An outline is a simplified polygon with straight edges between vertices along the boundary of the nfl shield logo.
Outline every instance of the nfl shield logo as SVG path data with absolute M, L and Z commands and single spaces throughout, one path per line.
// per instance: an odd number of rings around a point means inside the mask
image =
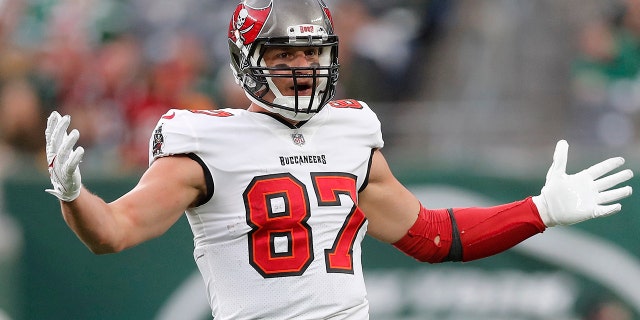
M 291 133 L 292 140 L 295 145 L 301 146 L 305 144 L 305 140 L 304 136 L 300 133 L 293 133 L 292 135 Z

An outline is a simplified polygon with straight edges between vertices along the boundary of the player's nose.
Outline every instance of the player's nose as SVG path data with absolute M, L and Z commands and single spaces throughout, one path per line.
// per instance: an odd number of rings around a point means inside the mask
M 293 67 L 310 67 L 313 63 L 313 61 L 306 55 L 304 51 L 300 50 L 301 51 L 297 51 L 294 53 L 294 57 L 291 63 Z

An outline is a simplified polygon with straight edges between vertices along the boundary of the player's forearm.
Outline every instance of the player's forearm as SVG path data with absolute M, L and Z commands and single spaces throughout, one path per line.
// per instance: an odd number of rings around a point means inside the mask
M 526 239 L 545 230 L 545 227 L 530 197 L 524 200 L 498 206 L 482 208 L 478 207 L 429 210 L 423 207 L 415 224 L 402 239 L 394 244 L 398 249 L 421 261 L 433 263 L 448 261 L 469 261 L 491 256 L 509 249 Z
M 114 216 L 111 208 L 106 202 L 83 187 L 79 197 L 73 201 L 69 202 L 61 201 L 61 208 L 64 220 L 67 224 L 84 244 L 95 254 L 103 254 L 119 252 L 124 249 L 119 231 L 123 229 L 117 226 L 117 220 Z

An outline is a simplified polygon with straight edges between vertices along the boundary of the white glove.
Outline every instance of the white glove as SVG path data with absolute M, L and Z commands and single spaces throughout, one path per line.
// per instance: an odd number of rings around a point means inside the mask
M 64 201 L 69 202 L 74 200 L 79 196 L 81 187 L 81 175 L 78 166 L 82 159 L 85 150 L 81 147 L 73 148 L 79 137 L 79 132 L 75 129 L 68 134 L 66 133 L 70 123 L 70 116 L 66 115 L 63 118 L 58 112 L 53 111 L 49 117 L 47 123 L 47 127 L 45 131 L 46 143 L 46 151 L 49 171 L 53 189 L 44 190 Z
M 632 194 L 631 186 L 625 186 L 610 190 L 615 186 L 633 177 L 633 172 L 628 169 L 612 174 L 607 174 L 624 164 L 625 160 L 621 157 L 610 158 L 572 175 L 566 174 L 566 169 L 568 149 L 568 144 L 565 140 L 561 140 L 557 143 L 553 158 L 553 162 L 546 176 L 546 182 L 539 196 L 531 197 L 537 207 L 543 222 L 548 227 L 559 225 L 568 225 L 594 218 L 611 215 L 621 210 L 621 205 L 614 202 Z

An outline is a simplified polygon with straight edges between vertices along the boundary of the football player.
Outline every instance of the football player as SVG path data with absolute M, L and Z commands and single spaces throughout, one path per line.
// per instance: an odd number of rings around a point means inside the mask
M 53 189 L 46 190 L 60 199 L 65 221 L 94 254 L 116 253 L 163 234 L 185 213 L 194 233 L 194 259 L 202 274 L 214 319 L 368 319 L 368 306 L 361 262 L 361 242 L 366 234 L 392 245 L 408 255 L 424 262 L 469 261 L 497 254 L 550 227 L 571 224 L 621 211 L 619 200 L 632 194 L 631 186 L 618 186 L 633 176 L 631 169 L 614 172 L 625 160 L 616 156 L 575 174 L 566 174 L 568 143 L 559 141 L 541 194 L 500 206 L 440 209 L 428 209 L 394 177 L 381 151 L 383 144 L 379 120 L 365 102 L 356 100 L 332 100 L 338 78 L 338 38 L 334 31 L 331 15 L 322 0 L 244 0 L 238 5 L 230 21 L 228 37 L 232 73 L 251 101 L 247 109 L 189 110 L 171 110 L 160 118 L 149 143 L 150 165 L 132 190 L 109 204 L 83 187 L 79 167 L 84 151 L 82 147 L 74 148 L 80 134 L 75 130 L 68 131 L 70 116 L 51 113 L 46 131 L 46 150 Z

